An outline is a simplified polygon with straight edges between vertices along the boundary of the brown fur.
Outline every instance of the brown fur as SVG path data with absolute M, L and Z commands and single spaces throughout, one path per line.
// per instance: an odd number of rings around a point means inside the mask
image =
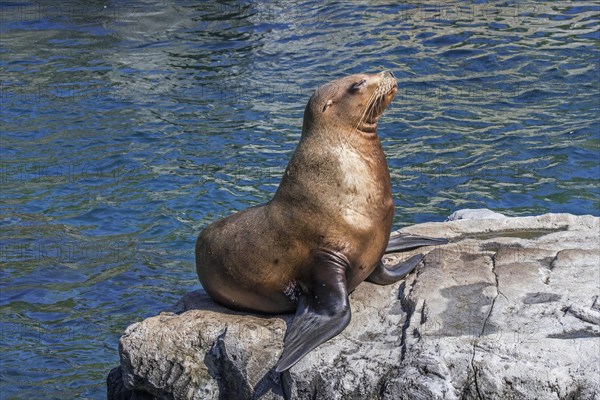
M 350 270 L 347 275 L 347 287 L 350 292 L 370 274 L 381 259 L 389 238 L 394 210 L 389 174 L 385 158 L 376 130 L 376 120 L 392 100 L 396 91 L 395 81 L 390 74 L 382 73 L 373 75 L 353 75 L 339 79 L 323 86 L 314 93 L 305 110 L 302 137 L 288 165 L 276 194 L 268 203 L 241 211 L 209 225 L 200 235 L 196 244 L 196 265 L 199 278 L 205 290 L 218 302 L 235 309 L 274 313 L 295 311 L 297 293 L 309 284 L 315 250 L 324 249 L 342 253 L 350 261 Z M 364 85 L 352 87 L 364 79 Z

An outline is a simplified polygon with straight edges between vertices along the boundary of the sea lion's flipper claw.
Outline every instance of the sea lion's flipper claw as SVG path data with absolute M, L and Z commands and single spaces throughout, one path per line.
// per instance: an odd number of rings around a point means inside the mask
M 424 257 L 422 254 L 418 254 L 405 261 L 388 268 L 384 266 L 383 262 L 379 262 L 376 267 L 366 280 L 379 285 L 386 285 L 394 283 L 408 275 L 421 261 Z
M 440 245 L 448 243 L 448 240 L 443 238 L 433 238 L 422 236 L 409 234 L 400 232 L 396 232 L 390 236 L 387 247 L 384 254 L 403 251 L 425 246 Z
M 298 304 L 296 315 L 290 327 L 288 327 L 284 341 L 284 348 L 276 367 L 277 372 L 285 371 L 294 365 L 310 351 L 340 333 L 350 322 L 351 315 L 345 277 L 348 264 L 345 258 L 339 254 L 328 252 L 319 252 L 315 258 L 315 263 L 311 277 L 312 282 L 309 286 L 309 291 L 301 294 Z

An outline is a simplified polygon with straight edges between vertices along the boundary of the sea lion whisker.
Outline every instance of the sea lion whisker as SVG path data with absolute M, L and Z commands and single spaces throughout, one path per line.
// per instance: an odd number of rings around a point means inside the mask
M 359 122 L 359 126 L 363 124 L 366 121 L 371 125 L 377 122 L 373 121 L 379 113 L 379 106 L 383 97 L 378 92 L 379 88 L 374 93 L 369 100 L 368 106 L 366 108 L 364 113 Z
M 370 97 L 367 102 L 367 104 L 361 114 L 361 118 L 359 120 L 359 125 L 362 124 L 362 123 L 368 114 L 370 109 L 371 108 L 373 103 L 373 99 L 376 97 L 376 93 L 374 92 Z
M 377 91 L 379 88 L 373 92 L 369 98 L 367 102 L 367 105 L 361 114 L 361 117 L 358 122 L 354 129 L 355 130 L 359 130 L 358 128 L 364 123 L 365 119 L 370 112 L 371 108 L 374 103 L 374 99 L 378 96 Z

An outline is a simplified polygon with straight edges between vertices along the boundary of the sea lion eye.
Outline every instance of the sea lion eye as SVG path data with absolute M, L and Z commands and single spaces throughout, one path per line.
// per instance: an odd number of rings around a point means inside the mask
M 350 91 L 353 92 L 355 92 L 361 89 L 366 83 L 366 79 L 362 79 L 361 81 L 355 83 L 350 87 Z

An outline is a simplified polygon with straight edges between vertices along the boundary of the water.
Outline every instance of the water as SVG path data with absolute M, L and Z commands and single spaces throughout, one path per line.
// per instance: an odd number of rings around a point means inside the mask
M 514 216 L 556 212 L 599 215 L 599 6 L 591 2 L 478 2 L 474 4 L 377 1 L 327 5 L 320 1 L 238 2 L 68 2 L 4 2 L 1 7 L 1 197 L 1 398 L 105 398 L 105 376 L 118 363 L 117 340 L 126 325 L 156 313 L 199 285 L 194 271 L 194 239 L 202 228 L 215 219 L 270 199 L 299 137 L 304 106 L 315 87 L 348 73 L 392 70 L 398 78 L 399 94 L 378 128 L 391 170 L 397 207 L 395 228 L 426 221 L 440 221 L 456 209 L 482 206 Z

